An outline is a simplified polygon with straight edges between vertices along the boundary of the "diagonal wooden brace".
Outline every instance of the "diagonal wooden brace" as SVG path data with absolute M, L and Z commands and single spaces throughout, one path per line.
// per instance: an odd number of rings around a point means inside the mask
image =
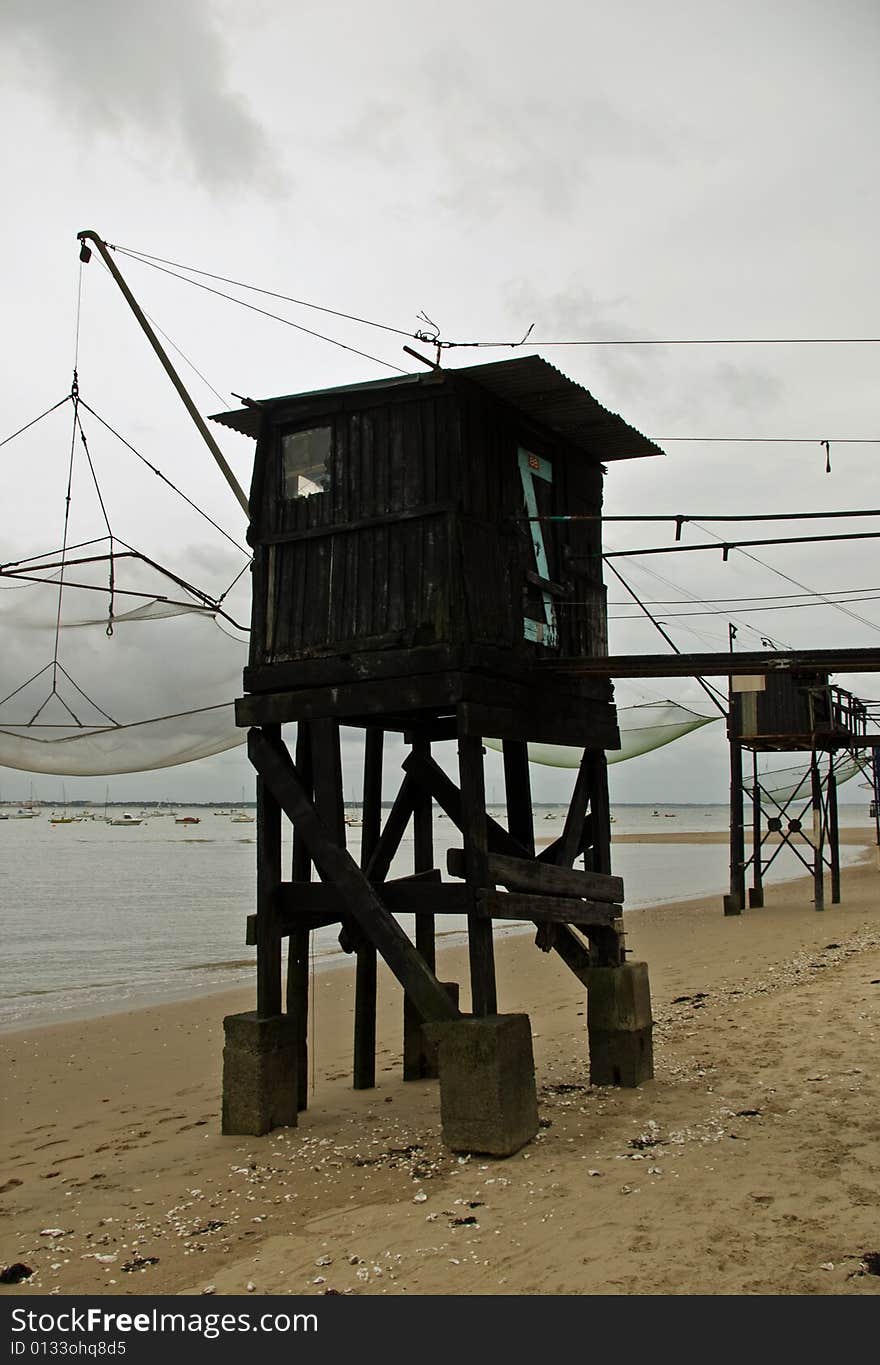
M 403 761 L 402 766 L 407 775 L 428 792 L 458 829 L 463 832 L 463 804 L 461 791 L 433 758 L 412 753 Z M 529 852 L 491 817 L 486 816 L 489 852 L 507 854 L 514 857 L 529 858 Z
M 368 879 L 345 848 L 335 841 L 318 816 L 283 741 L 270 739 L 260 728 L 248 731 L 248 751 L 251 762 L 289 819 L 308 845 L 311 856 L 323 877 L 334 884 L 365 935 L 381 955 L 424 1021 L 438 1022 L 460 1018 L 460 1013 L 448 994 L 382 902 Z
M 397 851 L 414 811 L 416 791 L 416 784 L 407 776 L 404 780 L 392 806 L 367 865 L 366 872 L 371 881 L 384 883 L 393 858 Z
M 404 771 L 429 793 L 463 834 L 462 796 L 459 789 L 433 759 L 411 753 L 403 762 Z M 590 954 L 581 937 L 569 925 L 555 925 L 552 946 L 577 978 L 585 983 L 591 965 Z M 531 854 L 499 824 L 487 815 L 488 845 L 490 852 L 529 860 Z

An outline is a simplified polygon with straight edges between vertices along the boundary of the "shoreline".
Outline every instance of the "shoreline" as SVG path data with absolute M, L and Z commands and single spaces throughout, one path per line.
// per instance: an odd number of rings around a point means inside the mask
M 255 966 L 239 959 L 209 964 L 214 975 L 240 970 L 247 975 L 236 983 L 204 981 L 176 986 L 172 980 L 155 990 L 144 990 L 127 1001 L 74 1005 L 52 1017 L 27 1022 L 0 1020 L 0 1039 L 7 1039 L 36 1030 L 84 1023 L 105 1018 L 123 1017 L 155 1008 L 170 1007 L 192 1000 L 212 1000 L 225 995 L 239 996 L 254 988 Z M 612 834 L 612 844 L 658 844 L 709 845 L 728 844 L 727 832 L 693 830 Z M 674 896 L 645 905 L 624 907 L 625 923 L 631 926 L 633 917 L 647 912 L 661 913 L 677 906 L 685 907 L 716 897 L 720 901 L 727 887 L 720 886 L 709 895 Z M 865 851 L 856 866 L 869 861 L 873 852 L 880 864 L 880 850 L 873 842 L 873 829 L 866 826 L 840 828 L 840 844 L 849 847 L 862 847 Z M 314 969 L 320 972 L 341 970 L 351 965 L 353 959 L 335 949 L 315 954 Z M 438 931 L 438 951 L 466 944 L 466 927 Z M 526 924 L 495 922 L 496 942 L 530 933 L 533 926 Z M 783 887 L 805 876 L 802 869 L 793 865 L 791 871 L 772 884 Z M 536 847 L 552 843 L 552 835 L 536 838 Z M 751 845 L 751 830 L 746 830 L 746 847 Z M 198 964 L 188 970 L 200 970 Z
M 297 1126 L 259 1138 L 221 1137 L 219 1111 L 223 1013 L 251 1008 L 253 991 L 247 988 L 80 1022 L 51 1024 L 0 1036 L 7 1097 L 3 1112 L 4 1265 L 20 1260 L 38 1272 L 7 1294 L 167 1294 L 194 1293 L 319 1294 L 324 1292 L 466 1294 L 880 1293 L 880 1277 L 860 1271 L 862 1254 L 875 1250 L 880 1179 L 875 1158 L 880 1081 L 872 1062 L 880 1035 L 880 884 L 867 839 L 863 861 L 842 871 L 843 904 L 815 913 L 808 877 L 769 886 L 766 908 L 724 918 L 717 897 L 632 912 L 627 937 L 634 956 L 649 963 L 655 1023 L 655 1079 L 636 1090 L 595 1089 L 589 1086 L 584 990 L 554 954 L 541 954 L 525 933 L 498 942 L 499 1009 L 531 1015 L 542 1130 L 532 1144 L 507 1161 L 456 1158 L 440 1142 L 438 1085 L 401 1079 L 402 1009 L 398 985 L 380 970 L 377 1088 L 355 1092 L 350 1085 L 353 970 L 315 974 L 310 1103 Z M 444 979 L 467 980 L 467 949 L 455 944 L 437 954 Z

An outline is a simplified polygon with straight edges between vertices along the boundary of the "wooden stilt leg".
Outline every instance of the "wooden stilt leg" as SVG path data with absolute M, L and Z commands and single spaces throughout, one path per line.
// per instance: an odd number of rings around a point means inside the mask
M 607 764 L 604 750 L 590 750 L 586 755 L 589 777 L 592 851 L 588 870 L 610 875 L 612 871 L 610 823 L 611 819 Z
M 312 749 L 314 800 L 315 809 L 326 828 L 340 845 L 345 846 L 346 834 L 339 723 L 331 719 L 321 719 L 310 722 Z
M 534 857 L 535 851 L 533 810 L 532 806 L 527 741 L 505 740 L 502 745 L 508 832 L 530 857 Z M 542 952 L 549 952 L 555 946 L 558 927 L 550 923 L 538 924 L 535 942 Z
M 472 1007 L 473 1016 L 479 1017 L 497 1014 L 497 1003 L 492 922 L 483 911 L 479 901 L 479 893 L 489 886 L 488 861 L 488 838 L 482 741 L 480 737 L 465 734 L 459 731 L 458 746 L 466 877 L 471 907 L 468 916 L 468 930 Z
M 829 753 L 829 767 L 827 797 L 828 806 L 829 849 L 831 864 L 831 896 L 832 904 L 840 904 L 840 868 L 839 823 L 837 792 L 837 781 L 834 769 L 834 755 Z
M 743 800 L 742 765 L 742 748 L 735 740 L 730 740 L 730 892 L 724 899 L 724 915 L 737 915 L 741 913 L 745 903 Z
M 256 927 L 257 959 L 257 1014 L 261 1019 L 281 1014 L 282 993 L 281 986 L 281 940 L 276 919 L 275 900 L 277 888 L 281 881 L 281 813 L 280 806 L 259 775 L 257 781 L 257 904 Z M 280 736 L 280 726 L 265 726 L 266 735 Z
M 310 721 L 312 780 L 314 795 L 314 807 L 334 841 L 341 846 L 345 846 L 345 822 L 344 799 L 339 722 L 333 719 L 322 719 Z M 347 917 L 342 924 L 341 940 L 352 935 Z M 313 1037 L 312 1048 L 316 1044 Z
M 603 750 L 590 750 L 585 752 L 584 758 L 590 802 L 589 827 L 589 852 L 585 857 L 585 865 L 588 870 L 608 875 L 612 874 L 611 837 L 611 815 L 606 755 Z M 589 934 L 592 961 L 596 967 L 615 967 L 625 964 L 624 935 L 614 928 L 600 927 L 591 930 Z M 587 833 L 585 829 L 583 844 L 587 844 Z
M 308 1055 L 309 966 L 311 931 L 300 926 L 290 934 L 287 985 L 287 1012 L 295 1021 L 297 1043 L 298 1109 L 307 1109 L 309 1076 Z M 296 758 L 297 769 L 311 793 L 312 787 L 311 733 L 308 722 L 300 722 L 297 727 Z M 312 863 L 307 846 L 299 833 L 294 829 L 293 842 L 292 877 L 294 882 L 311 880 Z
M 375 1087 L 376 1061 L 377 954 L 374 945 L 364 942 L 357 949 L 355 1002 L 353 1084 L 355 1090 Z M 360 866 L 365 870 L 369 865 L 380 838 L 384 732 L 378 728 L 368 728 L 365 737 Z
M 534 829 L 527 742 L 518 740 L 503 741 L 503 757 L 508 828 L 510 835 L 520 843 L 530 856 L 535 856 Z
M 436 1074 L 436 1067 L 426 1048 L 420 1017 L 410 1001 L 404 998 L 404 1043 L 403 1074 L 404 1080 L 422 1079 Z M 432 801 L 429 794 L 421 789 L 416 796 L 413 809 L 414 856 L 413 871 L 417 873 L 430 870 L 434 866 Z M 429 967 L 434 970 L 436 961 L 434 915 L 416 912 L 415 917 L 415 941 L 417 949 Z M 430 741 L 418 735 L 412 742 L 412 752 L 430 760 Z
M 813 862 L 814 894 L 814 908 L 818 911 L 824 911 L 824 863 L 823 856 L 824 834 L 824 815 L 823 811 L 821 773 L 817 754 L 814 749 L 811 760 L 811 781 L 814 855 Z
M 749 898 L 749 908 L 759 908 L 764 906 L 763 877 L 762 802 L 758 771 L 758 762 L 757 751 L 753 751 L 752 791 L 752 847 L 753 885 Z

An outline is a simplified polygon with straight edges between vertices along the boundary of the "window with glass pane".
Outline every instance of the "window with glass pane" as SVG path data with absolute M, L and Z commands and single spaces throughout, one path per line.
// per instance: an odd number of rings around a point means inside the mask
M 325 491 L 329 488 L 331 441 L 331 429 L 328 425 L 285 434 L 282 439 L 283 496 L 288 499 L 311 496 Z

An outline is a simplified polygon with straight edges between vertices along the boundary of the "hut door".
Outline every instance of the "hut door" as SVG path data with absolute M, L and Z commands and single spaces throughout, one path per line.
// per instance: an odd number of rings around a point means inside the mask
M 547 545 L 542 522 L 535 518 L 550 514 L 550 495 L 553 477 L 551 462 L 521 447 L 518 450 L 518 461 L 527 516 L 533 520 L 528 521 L 530 539 L 534 556 L 534 565 L 524 586 L 524 638 L 551 648 L 559 643 L 555 607 L 549 586 L 555 576 L 548 561 Z

